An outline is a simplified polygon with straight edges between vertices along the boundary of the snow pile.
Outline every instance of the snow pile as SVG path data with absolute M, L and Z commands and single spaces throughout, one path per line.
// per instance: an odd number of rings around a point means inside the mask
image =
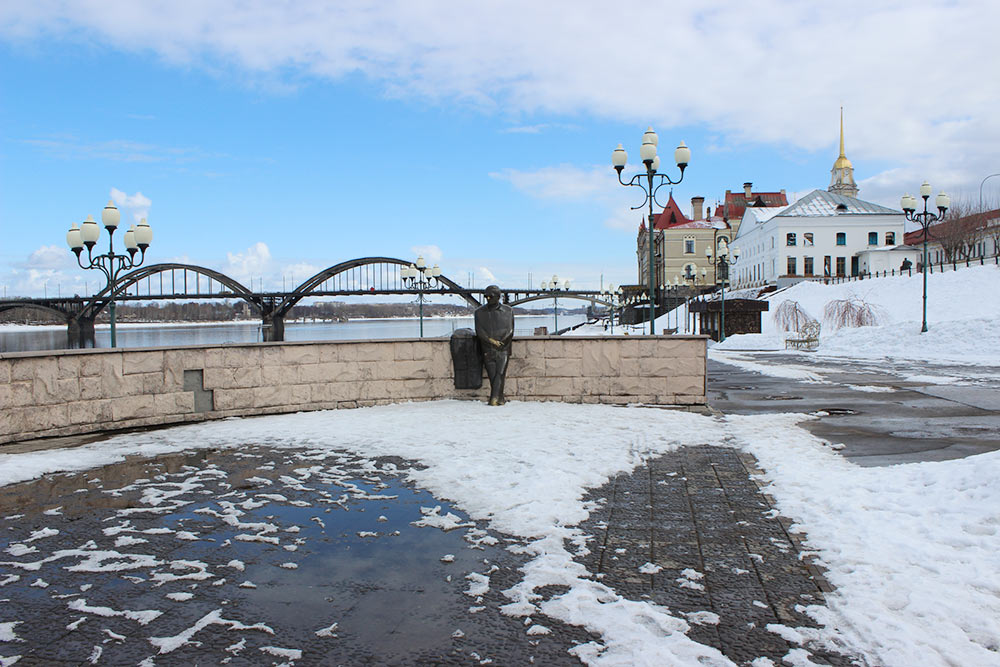
M 819 355 L 858 358 L 879 358 L 890 357 L 976 364 L 982 362 L 995 363 L 1000 345 L 1000 299 L 990 297 L 1000 292 L 1000 267 L 983 266 L 928 275 L 927 300 L 928 332 L 921 334 L 923 279 L 921 275 L 880 278 L 830 285 L 813 282 L 803 282 L 765 297 L 770 303 L 770 312 L 762 314 L 762 334 L 731 336 L 714 350 L 783 349 L 785 332 L 777 330 L 771 313 L 785 300 L 795 301 L 814 319 L 822 323 Z M 834 329 L 831 322 L 824 321 L 824 310 L 832 300 L 856 299 L 877 307 L 885 316 L 885 322 L 878 326 Z
M 1000 451 L 964 459 L 861 469 L 840 456 L 796 424 L 803 415 L 731 416 L 727 420 L 738 443 L 758 458 L 783 515 L 795 518 L 798 530 L 807 532 L 808 546 L 816 549 L 837 592 L 827 596 L 829 607 L 811 607 L 809 613 L 826 627 L 820 632 L 798 629 L 797 633 L 844 640 L 851 646 L 863 647 L 872 665 L 1000 665 L 1000 577 L 996 565 L 1000 536 Z
M 786 333 L 774 325 L 773 312 L 785 301 L 795 301 L 814 319 L 823 324 L 818 356 L 876 359 L 887 357 L 975 364 L 995 362 L 1000 344 L 1000 299 L 992 297 L 1000 292 L 1000 267 L 989 265 L 928 275 L 927 308 L 928 332 L 921 334 L 923 275 L 876 278 L 833 285 L 805 281 L 761 298 L 770 302 L 770 310 L 762 314 L 762 333 L 729 336 L 722 344 L 709 343 L 713 350 L 784 350 Z M 835 300 L 859 300 L 875 306 L 885 319 L 879 326 L 835 329 L 824 317 L 826 305 Z M 676 330 L 680 334 L 693 332 L 686 305 L 656 317 L 656 331 Z M 611 331 L 603 320 L 582 326 L 564 335 L 610 335 Z M 644 333 L 644 326 L 624 326 L 615 324 L 614 335 L 635 335 Z M 756 298 L 757 289 L 727 292 L 727 298 Z

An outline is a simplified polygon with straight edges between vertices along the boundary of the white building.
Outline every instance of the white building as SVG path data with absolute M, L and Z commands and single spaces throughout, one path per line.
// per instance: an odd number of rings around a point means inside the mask
M 738 263 L 730 269 L 733 287 L 776 285 L 780 287 L 806 279 L 858 275 L 873 267 L 861 265 L 862 254 L 874 249 L 883 249 L 903 244 L 904 216 L 902 212 L 833 192 L 816 190 L 788 206 L 777 208 L 747 208 L 733 244 L 742 251 Z
M 748 287 L 772 285 L 782 287 L 802 280 L 854 276 L 900 268 L 906 260 L 916 262 L 912 251 L 903 246 L 905 215 L 901 212 L 859 199 L 852 164 L 846 156 L 844 147 L 843 114 L 841 109 L 840 152 L 831 171 L 831 182 L 827 191 L 815 190 L 792 204 L 782 207 L 751 207 L 746 209 L 732 245 L 740 249 L 741 257 L 730 273 L 734 287 Z

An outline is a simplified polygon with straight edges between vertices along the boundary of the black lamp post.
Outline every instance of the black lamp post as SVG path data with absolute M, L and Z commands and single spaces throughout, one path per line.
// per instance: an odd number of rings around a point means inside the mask
M 140 266 L 144 260 L 144 254 L 152 239 L 152 231 L 145 218 L 125 232 L 123 240 L 128 256 L 115 253 L 113 249 L 113 236 L 120 222 L 120 213 L 110 200 L 102 212 L 102 221 L 109 235 L 109 252 L 94 256 L 92 251 L 100 237 L 100 229 L 90 214 L 80 227 L 74 222 L 66 237 L 67 243 L 76 256 L 80 267 L 86 269 L 98 269 L 105 275 L 110 299 L 109 307 L 111 347 L 116 347 L 116 313 L 115 290 L 119 274 Z M 84 245 L 87 249 L 89 259 L 85 265 L 82 261 L 81 255 Z M 136 252 L 140 253 L 137 261 Z
M 926 314 L 927 296 L 927 267 L 928 261 L 927 240 L 930 226 L 934 223 L 944 219 L 946 212 L 950 205 L 950 198 L 943 191 L 937 195 L 935 203 L 938 209 L 938 215 L 928 211 L 928 201 L 931 195 L 932 188 L 926 180 L 920 187 L 920 195 L 923 200 L 923 213 L 916 212 L 917 202 L 916 198 L 909 194 L 905 194 L 901 200 L 901 207 L 904 212 L 906 220 L 920 224 L 922 229 L 923 248 L 922 253 L 923 290 L 922 299 L 922 322 L 921 333 L 928 331 Z
M 632 207 L 633 211 L 648 204 L 648 233 L 649 253 L 648 278 L 650 334 L 655 336 L 655 271 L 653 242 L 654 244 L 654 220 L 653 207 L 654 201 L 662 210 L 663 206 L 656 199 L 656 192 L 665 185 L 675 185 L 682 181 L 685 169 L 690 160 L 690 151 L 682 141 L 673 154 L 681 175 L 675 182 L 666 175 L 658 172 L 660 162 L 657 153 L 658 137 L 650 126 L 644 134 L 640 154 L 641 159 L 646 169 L 644 174 L 635 174 L 629 182 L 622 181 L 622 172 L 627 162 L 627 154 L 620 143 L 614 151 L 612 157 L 612 163 L 618 175 L 619 182 L 624 186 L 632 186 L 641 188 L 645 196 L 644 202 L 638 206 Z M 654 188 L 654 180 L 657 176 L 659 180 Z M 643 184 L 643 175 L 647 183 Z
M 614 323 L 615 310 L 621 307 L 623 291 L 621 287 L 612 284 L 607 288 L 602 290 L 602 295 L 607 302 L 609 311 L 610 334 L 613 335 L 614 331 L 613 327 Z
M 724 342 L 725 338 L 725 284 L 728 279 L 729 267 L 737 263 L 740 252 L 739 247 L 733 247 L 730 258 L 730 252 L 727 244 L 724 238 L 715 249 L 711 248 L 706 248 L 706 257 L 709 261 L 713 261 L 713 249 L 715 253 L 714 263 L 716 268 L 716 280 L 720 283 L 721 287 L 720 328 L 720 342 Z
M 427 267 L 423 257 L 419 256 L 415 263 L 401 269 L 400 274 L 404 284 L 408 288 L 418 290 L 419 318 L 419 330 L 420 338 L 424 338 L 423 316 L 424 290 L 437 286 L 441 271 L 437 263 L 432 267 Z
M 543 281 L 540 286 L 542 290 L 550 290 L 554 292 L 553 296 L 554 302 L 554 333 L 558 334 L 558 290 L 563 289 L 568 290 L 570 286 L 570 280 L 560 281 L 557 275 L 553 274 L 551 281 Z

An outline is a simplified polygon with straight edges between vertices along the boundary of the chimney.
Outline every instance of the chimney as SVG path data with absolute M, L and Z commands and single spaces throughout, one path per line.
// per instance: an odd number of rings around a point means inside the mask
M 744 189 L 745 197 L 748 201 L 751 200 L 752 194 L 752 182 L 745 182 L 743 185 Z
M 699 220 L 703 219 L 703 205 L 705 198 L 700 196 L 696 196 L 691 199 L 693 215 L 692 220 Z
M 706 207 L 705 219 L 710 219 L 711 217 L 711 207 L 709 206 L 710 207 Z

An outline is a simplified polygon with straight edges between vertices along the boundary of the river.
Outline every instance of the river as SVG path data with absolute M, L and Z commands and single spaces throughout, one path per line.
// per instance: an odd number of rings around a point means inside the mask
M 251 321 L 217 323 L 149 323 L 145 324 L 119 323 L 116 329 L 116 344 L 122 348 L 167 347 L 194 345 L 256 342 L 261 340 L 260 322 Z M 285 341 L 354 340 L 407 338 L 419 338 L 419 320 L 415 318 L 393 318 L 389 319 L 358 319 L 345 322 L 327 321 L 285 321 Z M 0 353 L 40 350 L 53 350 L 68 348 L 66 326 L 44 326 L 0 325 Z M 474 328 L 473 319 L 469 317 L 424 318 L 424 337 L 449 336 L 457 328 Z M 515 316 L 515 333 L 519 336 L 532 335 L 536 327 L 546 326 L 551 332 L 554 324 L 552 316 L 532 316 Z M 95 330 L 96 347 L 110 347 L 110 328 L 106 325 L 98 325 Z M 582 323 L 586 318 L 582 315 L 561 314 L 558 322 L 560 329 Z

